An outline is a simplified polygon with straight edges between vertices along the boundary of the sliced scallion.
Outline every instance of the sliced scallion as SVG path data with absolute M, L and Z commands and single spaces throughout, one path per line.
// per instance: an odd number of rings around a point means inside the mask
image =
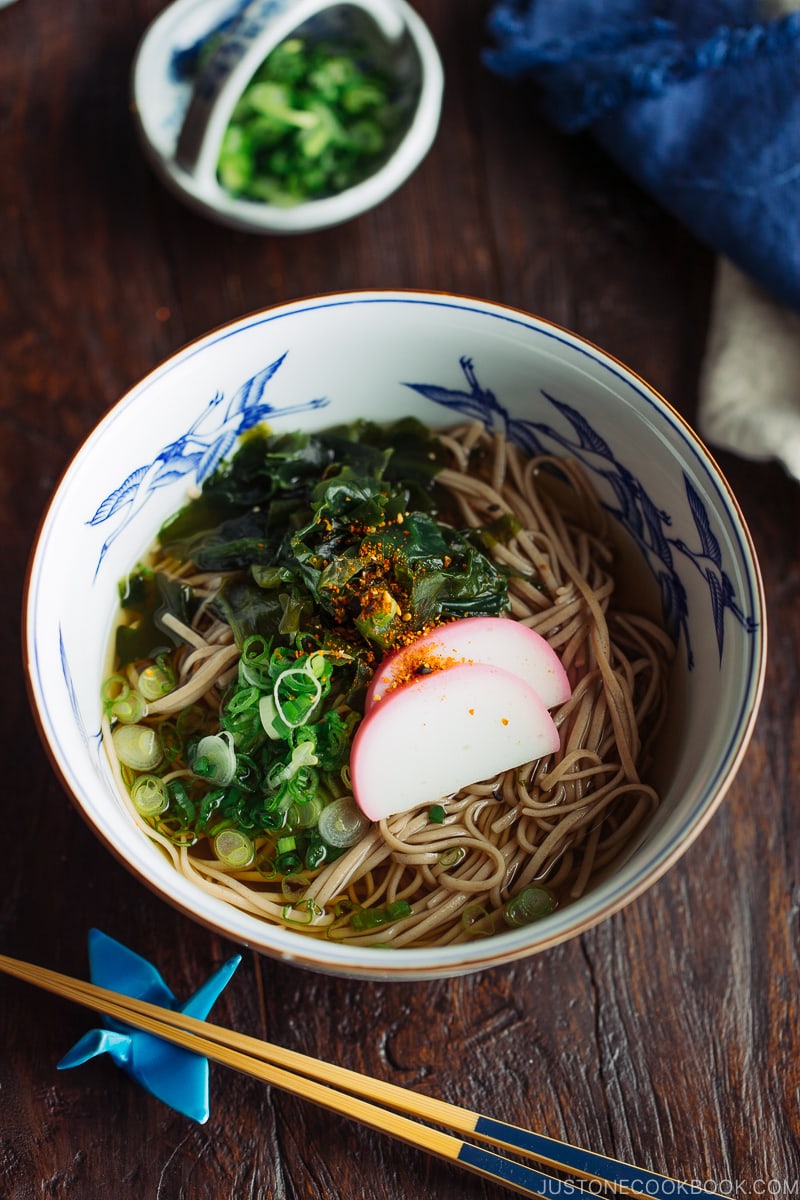
M 298 902 L 302 900 L 308 887 L 308 881 L 304 876 L 294 873 L 287 873 L 281 881 L 281 889 L 285 900 L 288 904 L 296 906 Z
M 267 782 L 270 788 L 277 790 L 283 782 L 287 782 L 303 771 L 307 771 L 309 767 L 315 765 L 318 761 L 313 744 L 306 740 L 299 743 L 292 752 L 289 763 L 276 762 L 267 774 Z
M 251 635 L 243 642 L 238 671 L 241 682 L 251 688 L 266 690 L 270 685 L 270 665 L 271 651 L 269 642 L 259 635 Z
M 335 193 L 358 182 L 380 163 L 392 145 L 401 116 L 392 78 L 370 65 L 368 47 L 359 43 L 345 45 L 292 38 L 275 47 L 240 96 L 222 141 L 217 170 L 222 186 L 237 195 L 284 205 Z
M 162 721 L 158 727 L 158 737 L 163 756 L 168 762 L 173 762 L 181 756 L 184 746 L 183 740 L 176 723 L 169 721 Z
M 263 728 L 272 741 L 279 740 L 285 736 L 286 728 L 281 719 L 273 695 L 267 694 L 261 697 L 258 705 L 259 717 Z
M 107 710 L 120 698 L 125 695 L 130 690 L 130 686 L 124 676 L 116 674 L 106 679 L 101 688 L 101 699 L 103 704 Z
M 237 764 L 232 735 L 227 731 L 223 731 L 218 734 L 208 735 L 198 741 L 192 761 L 192 769 L 194 773 L 223 787 L 232 782 L 235 776 Z
M 289 729 L 299 728 L 305 723 L 322 697 L 323 688 L 317 675 L 307 666 L 287 669 L 280 674 L 275 682 L 272 694 L 278 716 Z M 302 705 L 291 693 L 291 681 L 295 679 L 302 682 L 304 689 L 311 684 L 311 697 L 304 695 Z M 289 688 L 289 696 L 282 696 L 280 692 Z
M 247 711 L 257 706 L 261 695 L 257 686 L 249 686 L 248 687 L 238 688 L 225 703 L 226 710 L 230 713 L 237 713 Z
M 167 809 L 169 802 L 166 788 L 162 779 L 151 774 L 138 776 L 131 788 L 131 799 L 139 814 L 146 818 L 153 818 Z
M 129 724 L 138 723 L 147 713 L 147 706 L 145 700 L 141 694 L 130 686 L 124 677 L 117 675 L 110 678 L 104 683 L 102 691 L 102 698 L 107 713 L 110 719 Z
M 207 725 L 207 717 L 204 708 L 198 704 L 192 704 L 181 710 L 175 721 L 175 727 L 179 737 L 184 740 L 201 732 Z
M 116 753 L 120 761 L 125 765 L 139 771 L 150 772 L 161 763 L 163 756 L 161 741 L 155 730 L 147 726 L 136 724 L 120 724 L 112 731 L 112 739 Z
M 316 827 L 323 810 L 323 799 L 318 795 L 314 795 L 311 799 L 305 802 L 295 802 L 290 810 L 289 821 L 292 825 L 302 829 L 310 829 Z
M 398 900 L 379 908 L 362 908 L 353 912 L 350 921 L 352 928 L 358 932 L 382 926 L 405 917 L 412 915 L 412 909 L 407 900 Z
M 223 830 L 214 838 L 213 845 L 217 857 L 226 865 L 235 869 L 244 869 L 251 865 L 255 857 L 255 850 L 251 840 L 243 831 L 228 828 Z
M 370 826 L 370 821 L 361 810 L 352 796 L 344 796 L 327 805 L 320 814 L 318 828 L 320 835 L 330 846 L 337 848 L 347 848 L 355 844 L 364 834 Z
M 131 690 L 125 699 L 118 700 L 111 706 L 110 713 L 111 718 L 127 724 L 132 724 L 141 721 L 147 714 L 147 705 L 142 695 L 135 691 Z
M 306 850 L 304 864 L 306 869 L 310 871 L 315 870 L 323 864 L 327 857 L 328 852 L 325 844 L 320 840 L 311 841 Z
M 139 675 L 137 683 L 138 689 L 146 700 L 155 700 L 173 691 L 177 684 L 177 677 L 170 661 L 165 655 L 160 655 L 156 662 L 143 669 Z
M 484 906 L 478 903 L 470 903 L 462 910 L 461 923 L 464 931 L 471 936 L 478 937 L 490 936 L 494 931 L 494 922 L 492 916 Z
M 311 924 L 317 917 L 322 915 L 322 910 L 311 896 L 294 904 L 286 904 L 282 910 L 282 918 L 287 924 L 304 925 Z M 301 919 L 288 915 L 293 911 L 298 912 L 303 911 L 308 914 L 305 918 Z
M 282 854 L 278 854 L 275 860 L 275 864 L 277 872 L 282 875 L 295 875 L 302 867 L 302 860 L 300 855 L 294 850 L 290 850 Z
M 521 927 L 534 922 L 554 911 L 557 905 L 557 899 L 553 892 L 547 888 L 540 885 L 533 885 L 523 889 L 516 895 L 507 901 L 503 909 L 503 918 L 508 925 L 514 927 Z

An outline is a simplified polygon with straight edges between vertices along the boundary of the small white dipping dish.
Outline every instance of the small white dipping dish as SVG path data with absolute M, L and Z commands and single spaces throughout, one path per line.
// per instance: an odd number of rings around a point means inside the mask
M 426 24 L 404 0 L 255 0 L 247 5 L 235 0 L 175 0 L 147 29 L 137 49 L 132 70 L 133 113 L 143 148 L 158 177 L 183 200 L 205 216 L 239 230 L 259 233 L 298 234 L 342 224 L 381 203 L 408 179 L 430 149 L 438 130 L 444 81 L 440 57 Z M 367 43 L 376 62 L 396 79 L 400 93 L 408 96 L 409 106 L 402 135 L 387 159 L 360 182 L 336 194 L 286 207 L 234 196 L 219 184 L 216 168 L 222 140 L 238 98 L 270 51 L 297 31 L 316 39 L 331 37 Z M 181 65 L 191 60 L 199 46 L 217 31 L 221 31 L 215 51 L 195 79 Z

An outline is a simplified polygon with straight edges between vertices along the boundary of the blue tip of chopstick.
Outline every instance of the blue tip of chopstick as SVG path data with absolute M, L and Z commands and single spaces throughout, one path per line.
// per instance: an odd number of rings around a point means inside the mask
M 542 1162 L 552 1161 L 559 1171 L 567 1171 L 594 1181 L 601 1180 L 617 1190 L 655 1200 L 673 1200 L 677 1197 L 700 1197 L 709 1195 L 704 1189 L 633 1165 L 560 1142 L 556 1143 L 543 1135 L 482 1116 L 475 1123 L 475 1133 L 491 1141 L 528 1152 Z M 567 1197 L 588 1191 L 578 1184 L 551 1179 L 543 1174 L 541 1195 Z

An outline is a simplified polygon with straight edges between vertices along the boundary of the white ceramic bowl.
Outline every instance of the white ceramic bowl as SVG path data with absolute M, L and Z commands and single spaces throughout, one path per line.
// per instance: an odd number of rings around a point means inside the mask
M 175 0 L 148 27 L 137 49 L 132 70 L 132 107 L 137 130 L 148 160 L 164 183 L 192 208 L 225 225 L 248 232 L 294 234 L 330 227 L 348 221 L 381 203 L 407 180 L 429 151 L 438 129 L 444 80 L 439 54 L 427 26 L 405 0 L 248 0 Z M 287 207 L 232 196 L 217 182 L 216 165 L 222 139 L 235 103 L 254 72 L 274 46 L 299 29 L 321 38 L 332 35 L 366 38 L 404 93 L 412 99 L 400 139 L 391 156 L 363 181 L 335 195 Z M 222 28 L 224 41 L 197 81 L 189 80 L 179 67 L 209 35 Z
M 367 292 L 318 297 L 257 313 L 207 335 L 167 360 L 112 408 L 73 459 L 50 505 L 31 561 L 25 621 L 26 654 L 33 705 L 57 770 L 86 819 L 106 845 L 145 883 L 188 915 L 238 942 L 300 965 L 337 974 L 394 980 L 454 975 L 509 961 L 561 942 L 617 911 L 644 891 L 687 849 L 721 800 L 748 745 L 762 690 L 766 648 L 764 595 L 752 543 L 730 489 L 704 447 L 682 418 L 641 379 L 597 348 L 541 319 L 488 302 L 436 294 Z M 317 428 L 363 416 L 382 421 L 409 414 L 441 428 L 469 414 L 529 446 L 579 457 L 608 507 L 621 516 L 642 552 L 642 569 L 656 577 L 678 638 L 679 712 L 663 785 L 663 804 L 625 863 L 584 897 L 536 924 L 459 946 L 399 950 L 354 948 L 268 925 L 198 891 L 174 870 L 132 822 L 116 793 L 101 744 L 99 698 L 117 601 L 116 585 L 151 544 L 162 521 L 182 504 L 187 488 L 232 445 L 237 432 L 256 414 L 278 431 Z

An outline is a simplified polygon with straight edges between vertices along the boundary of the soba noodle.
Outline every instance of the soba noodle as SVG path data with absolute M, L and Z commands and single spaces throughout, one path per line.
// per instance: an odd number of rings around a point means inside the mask
M 544 636 L 559 655 L 572 682 L 572 697 L 553 714 L 562 742 L 558 753 L 471 786 L 444 801 L 445 820 L 435 823 L 423 807 L 378 822 L 336 860 L 289 878 L 269 878 L 253 867 L 237 871 L 217 859 L 205 838 L 190 846 L 138 815 L 128 793 L 129 777 L 115 760 L 114 771 L 133 818 L 195 886 L 252 915 L 318 936 L 399 947 L 455 943 L 508 928 L 503 916 L 508 899 L 530 885 L 544 883 L 562 904 L 582 895 L 598 873 L 608 871 L 640 832 L 659 802 L 655 789 L 644 781 L 666 705 L 667 672 L 674 647 L 664 632 L 648 618 L 615 608 L 615 555 L 607 515 L 577 461 L 525 458 L 517 447 L 471 423 L 438 435 L 450 462 L 436 480 L 452 496 L 464 527 L 485 528 L 507 513 L 514 516 L 516 534 L 492 546 L 493 557 L 509 571 L 510 616 Z M 157 721 L 199 702 L 217 712 L 224 690 L 236 672 L 239 653 L 230 628 L 201 605 L 191 628 L 172 624 L 183 640 L 177 688 L 149 705 L 148 721 Z M 410 914 L 376 929 L 354 930 L 349 921 L 352 910 L 373 908 L 405 900 Z M 221 579 L 166 561 L 154 561 L 159 570 L 180 575 L 200 596 L 213 597 Z M 107 722 L 105 742 L 113 759 L 113 744 Z

